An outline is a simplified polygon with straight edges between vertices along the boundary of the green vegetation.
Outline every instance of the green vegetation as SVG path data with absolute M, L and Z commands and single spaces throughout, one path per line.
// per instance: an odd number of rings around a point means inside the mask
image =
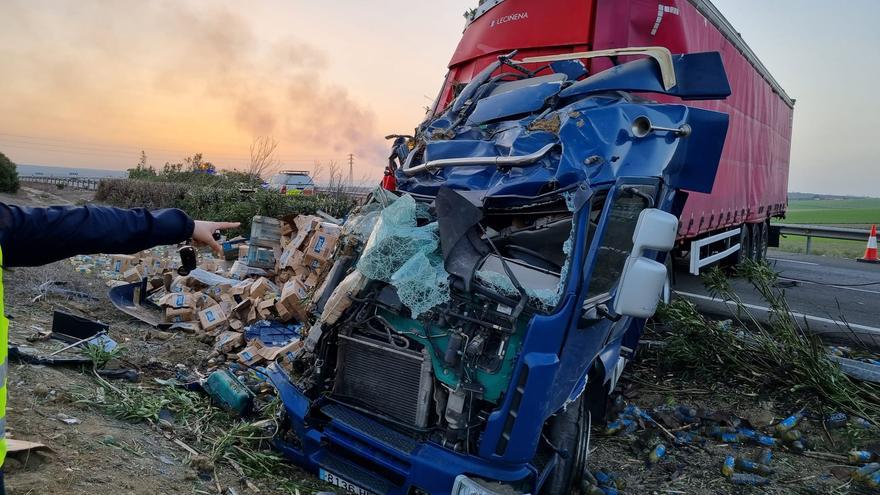
M 154 423 L 173 422 L 174 432 L 206 455 L 191 459 L 192 467 L 200 471 L 223 469 L 230 469 L 274 487 L 274 492 L 293 494 L 316 492 L 329 487 L 292 466 L 273 450 L 270 442 L 279 429 L 278 421 L 280 402 L 276 399 L 263 404 L 247 419 L 234 418 L 212 404 L 206 395 L 172 386 L 164 386 L 158 388 L 132 385 L 114 386 L 100 379 L 97 394 L 85 393 L 73 394 L 77 403 L 100 410 L 114 417 L 135 423 L 145 422 Z
M 262 180 L 258 174 L 233 171 L 218 172 L 214 164 L 204 159 L 202 153 L 197 153 L 179 162 L 174 163 L 166 162 L 161 171 L 157 171 L 153 166 L 148 164 L 147 157 L 143 150 L 139 162 L 134 168 L 128 169 L 130 179 L 168 183 L 186 184 L 207 187 L 256 187 L 262 184 Z
M 789 201 L 785 220 L 774 220 L 779 223 L 836 226 L 851 228 L 869 229 L 872 224 L 880 224 L 880 198 L 823 198 L 819 199 L 794 199 Z M 810 254 L 849 258 L 862 257 L 865 247 L 865 241 L 853 241 L 813 237 Z M 806 238 L 801 236 L 787 235 L 780 240 L 780 249 L 787 252 L 806 253 Z
M 826 239 L 813 237 L 811 247 L 810 254 L 843 258 L 859 258 L 863 256 L 865 250 L 866 242 L 862 241 L 858 241 L 835 239 Z M 780 238 L 780 244 L 779 249 L 786 252 L 799 253 L 806 253 L 806 237 L 791 235 L 786 235 Z
M 839 225 L 862 226 L 880 222 L 880 199 L 866 198 L 865 199 L 807 200 L 790 200 L 785 223 L 828 225 Z
M 342 193 L 290 196 L 259 188 L 243 190 L 236 186 L 219 187 L 215 186 L 210 187 L 181 183 L 124 179 L 106 179 L 101 181 L 95 196 L 96 200 L 119 207 L 180 208 L 195 218 L 218 221 L 238 221 L 242 223 L 241 232 L 249 232 L 252 216 L 259 215 L 281 218 L 303 214 L 313 214 L 318 209 L 337 217 L 345 216 L 354 205 L 352 198 Z
M 665 346 L 656 356 L 663 368 L 711 382 L 738 383 L 760 393 L 776 395 L 783 394 L 793 401 L 824 412 L 843 411 L 863 417 L 876 424 L 880 419 L 880 386 L 852 380 L 841 372 L 839 366 L 827 357 L 826 350 L 816 335 L 807 334 L 791 313 L 783 292 L 777 288 L 777 274 L 765 263 L 748 262 L 738 270 L 766 301 L 771 309 L 770 325 L 761 323 L 732 289 L 726 276 L 717 267 L 703 276 L 703 280 L 712 295 L 736 303 L 732 321 L 718 322 L 707 319 L 688 301 L 679 299 L 661 309 L 658 315 L 670 330 Z
M 0 152 L 0 192 L 11 193 L 16 193 L 20 186 L 16 165 L 4 154 Z

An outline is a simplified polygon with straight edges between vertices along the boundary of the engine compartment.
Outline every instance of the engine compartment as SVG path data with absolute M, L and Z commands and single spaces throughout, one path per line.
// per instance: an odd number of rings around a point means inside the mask
M 442 205 L 414 202 L 409 195 L 382 194 L 349 218 L 349 224 L 371 223 L 368 237 L 348 228 L 346 251 L 364 254 L 341 260 L 349 274 L 337 287 L 324 287 L 333 294 L 327 297 L 316 333 L 314 327 L 306 344 L 312 350 L 301 358 L 299 385 L 310 398 L 324 397 L 362 412 L 404 433 L 431 441 L 459 452 L 475 453 L 479 429 L 503 398 L 511 379 L 529 321 L 534 314 L 551 312 L 559 298 L 569 257 L 573 213 L 564 194 L 538 208 L 514 214 L 490 213 L 456 237 L 448 235 L 450 218 Z M 385 281 L 361 275 L 361 267 L 379 279 L 374 263 L 401 268 L 424 255 L 428 277 L 419 281 L 425 290 L 415 290 L 413 281 L 385 274 Z M 448 260 L 474 259 L 462 277 L 447 272 L 442 258 L 445 251 Z M 391 228 L 403 208 L 411 211 L 415 223 Z M 446 294 L 436 289 L 432 276 L 438 272 L 449 281 Z M 404 262 L 398 255 L 414 245 L 422 246 Z M 395 253 L 388 252 L 388 242 L 394 242 Z

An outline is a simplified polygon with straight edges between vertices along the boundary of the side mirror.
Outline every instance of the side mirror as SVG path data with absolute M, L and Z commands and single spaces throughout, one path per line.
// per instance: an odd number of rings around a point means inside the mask
M 647 208 L 640 213 L 633 235 L 633 249 L 630 256 L 643 256 L 645 250 L 667 252 L 673 248 L 677 236 L 678 220 L 674 215 L 655 208 Z
M 642 257 L 630 257 L 627 261 L 616 293 L 613 305 L 615 313 L 636 318 L 648 318 L 653 316 L 663 291 L 667 278 L 667 270 L 664 264 Z
M 663 295 L 668 275 L 666 265 L 644 257 L 644 250 L 667 252 L 674 246 L 679 220 L 673 215 L 658 209 L 649 208 L 641 211 L 633 236 L 633 249 L 625 263 L 613 304 L 614 312 L 622 315 L 639 318 L 650 318 L 654 313 L 658 303 Z

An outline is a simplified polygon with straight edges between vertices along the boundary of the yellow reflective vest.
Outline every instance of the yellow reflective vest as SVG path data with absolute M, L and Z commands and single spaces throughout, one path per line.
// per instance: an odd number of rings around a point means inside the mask
M 7 448 L 5 436 L 6 416 L 7 390 L 8 350 L 8 321 L 6 317 L 3 301 L 3 293 L 2 270 L 3 263 L 2 250 L 0 248 L 0 467 L 2 467 L 5 459 Z

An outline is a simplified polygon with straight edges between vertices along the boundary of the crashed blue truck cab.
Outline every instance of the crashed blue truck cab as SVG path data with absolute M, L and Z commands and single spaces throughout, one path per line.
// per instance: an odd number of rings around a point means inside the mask
M 466 84 L 446 110 L 420 124 L 414 135 L 396 138 L 391 161 L 400 191 L 379 191 L 348 219 L 333 270 L 314 298 L 316 319 L 292 374 L 274 365 L 269 373 L 284 405 L 284 429 L 276 443 L 287 457 L 343 490 L 355 493 L 419 494 L 570 493 L 585 465 L 588 422 L 598 420 L 626 361 L 632 358 L 646 317 L 653 313 L 666 280 L 665 252 L 672 248 L 687 191 L 710 192 L 728 127 L 728 115 L 679 104 L 652 102 L 652 93 L 687 99 L 724 99 L 731 91 L 718 53 L 697 53 L 635 60 L 586 77 L 582 64 L 554 63 L 540 75 L 525 70 L 508 54 Z

